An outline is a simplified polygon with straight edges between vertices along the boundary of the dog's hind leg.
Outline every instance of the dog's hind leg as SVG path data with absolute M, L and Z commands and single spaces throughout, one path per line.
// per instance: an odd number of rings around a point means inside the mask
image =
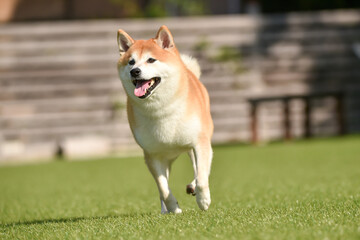
M 186 193 L 194 196 L 197 194 L 195 193 L 196 181 L 197 172 L 196 161 L 195 156 L 194 149 L 191 149 L 188 153 L 189 156 L 192 162 L 193 167 L 194 171 L 194 179 L 191 183 L 186 186 Z
M 197 203 L 200 209 L 205 210 L 209 208 L 211 202 L 209 184 L 209 178 L 212 159 L 213 152 L 212 151 L 211 144 L 210 140 L 206 139 L 202 139 L 199 144 L 195 146 L 194 151 L 195 155 L 197 172 L 196 181 L 196 197 Z
M 157 184 L 160 196 L 162 211 L 162 213 L 166 213 L 170 212 L 175 213 L 181 213 L 182 211 L 179 206 L 177 201 L 171 192 L 168 183 L 169 176 L 170 170 L 170 165 L 172 161 L 161 160 L 152 158 L 149 155 L 145 154 L 145 160 L 147 165 Z

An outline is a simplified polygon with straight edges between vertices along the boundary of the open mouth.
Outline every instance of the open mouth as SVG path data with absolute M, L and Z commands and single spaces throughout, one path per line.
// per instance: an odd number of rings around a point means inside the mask
M 143 99 L 149 96 L 152 92 L 159 84 L 161 82 L 161 78 L 159 77 L 154 77 L 148 80 L 142 79 L 136 79 L 132 80 L 132 81 L 135 86 L 134 94 L 138 97 Z

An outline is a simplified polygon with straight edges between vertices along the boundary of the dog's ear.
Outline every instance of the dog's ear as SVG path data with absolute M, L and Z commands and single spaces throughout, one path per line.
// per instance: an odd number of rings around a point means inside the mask
M 121 55 L 127 51 L 135 41 L 124 31 L 120 29 L 119 28 L 117 35 L 117 39 L 120 55 Z
M 157 33 L 156 38 L 157 44 L 164 49 L 169 49 L 175 47 L 175 46 L 174 42 L 173 37 L 168 28 L 164 25 L 162 26 L 161 26 Z

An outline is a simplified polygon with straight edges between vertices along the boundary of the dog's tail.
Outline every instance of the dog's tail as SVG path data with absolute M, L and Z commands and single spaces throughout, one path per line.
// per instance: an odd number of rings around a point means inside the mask
M 181 54 L 181 58 L 184 63 L 189 70 L 198 78 L 200 78 L 201 74 L 201 71 L 200 66 L 197 60 L 189 55 Z

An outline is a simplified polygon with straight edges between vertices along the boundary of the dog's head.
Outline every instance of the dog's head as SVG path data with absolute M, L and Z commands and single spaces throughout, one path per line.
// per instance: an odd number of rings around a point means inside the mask
M 135 40 L 122 30 L 119 28 L 117 38 L 120 54 L 120 58 L 118 64 L 119 75 L 123 85 L 129 97 L 136 101 L 143 99 L 148 99 L 156 97 L 162 98 L 175 93 L 178 87 L 180 75 L 181 75 L 181 61 L 172 36 L 170 32 L 166 26 L 162 26 L 158 31 L 156 37 L 148 40 Z

